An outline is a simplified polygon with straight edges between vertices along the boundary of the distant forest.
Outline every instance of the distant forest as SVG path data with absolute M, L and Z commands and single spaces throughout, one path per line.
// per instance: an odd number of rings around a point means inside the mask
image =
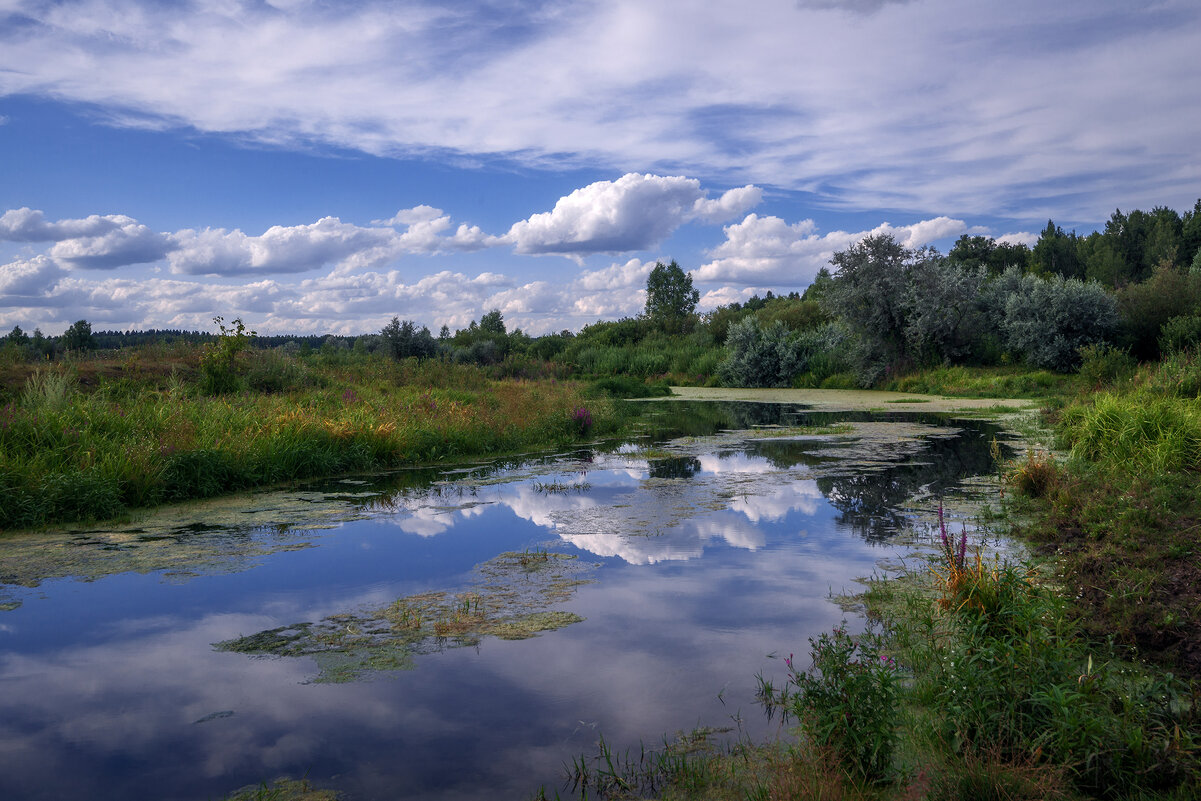
M 964 234 L 944 256 L 932 248 L 907 251 L 887 237 L 872 237 L 837 255 L 804 293 L 766 293 L 698 315 L 690 277 L 674 263 L 652 272 L 644 314 L 536 337 L 508 330 L 498 309 L 454 332 L 444 325 L 436 336 L 415 322 L 396 318 L 381 331 L 359 335 L 256 335 L 250 346 L 296 353 L 333 352 L 383 353 L 398 358 L 439 358 L 488 366 L 509 364 L 513 375 L 527 374 L 530 362 L 556 362 L 572 374 L 599 376 L 621 374 L 646 378 L 735 383 L 743 385 L 787 385 L 803 374 L 815 385 L 837 373 L 855 375 L 858 385 L 869 385 L 896 371 L 931 364 L 1000 364 L 1022 361 L 1036 367 L 1065 371 L 1079 366 L 1079 347 L 1102 343 L 1142 360 L 1158 357 L 1165 332 L 1179 340 L 1201 339 L 1201 200 L 1183 214 L 1167 207 L 1113 213 L 1103 229 L 1083 236 L 1049 221 L 1033 247 Z M 43 361 L 70 352 L 178 343 L 200 345 L 217 341 L 219 334 L 171 329 L 95 332 L 81 319 L 56 338 L 15 328 L 0 340 L 9 356 Z

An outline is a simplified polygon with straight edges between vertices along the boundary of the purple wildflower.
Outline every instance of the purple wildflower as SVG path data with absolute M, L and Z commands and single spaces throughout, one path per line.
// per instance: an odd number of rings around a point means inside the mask
M 586 435 L 591 429 L 593 422 L 590 412 L 585 407 L 581 406 L 576 408 L 572 416 L 572 420 L 578 427 L 581 435 Z

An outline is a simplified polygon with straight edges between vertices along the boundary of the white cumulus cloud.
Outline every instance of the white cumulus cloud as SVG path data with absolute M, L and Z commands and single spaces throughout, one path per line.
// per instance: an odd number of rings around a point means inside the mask
M 886 222 L 868 231 L 853 232 L 837 231 L 820 234 L 811 219 L 791 224 L 776 216 L 761 217 L 752 213 L 741 221 L 723 228 L 727 239 L 710 252 L 713 259 L 693 272 L 694 280 L 713 283 L 726 282 L 748 284 L 800 287 L 810 284 L 818 270 L 827 266 L 833 254 L 849 247 L 869 235 L 890 234 L 906 248 L 917 248 L 935 241 L 978 229 L 970 229 L 963 220 L 939 217 L 905 226 L 894 226 Z
M 0 267 L 0 305 L 15 305 L 18 300 L 26 304 L 32 299 L 47 297 L 56 284 L 67 273 L 51 259 L 45 256 L 37 256 L 30 260 L 18 261 Z
M 513 225 L 506 237 L 519 254 L 554 253 L 577 256 L 594 253 L 615 253 L 653 248 L 683 224 L 694 219 L 717 222 L 744 212 L 761 200 L 761 191 L 752 186 L 729 190 L 716 200 L 709 200 L 697 179 L 628 173 L 615 181 L 599 181 L 576 190 L 558 200 L 552 211 L 536 214 Z
M 168 236 L 157 232 L 129 218 L 121 218 L 117 226 L 102 234 L 61 239 L 51 249 L 49 255 L 56 260 L 74 267 L 88 269 L 111 269 L 127 265 L 148 263 L 160 260 L 172 249 L 172 243 Z
M 59 241 L 79 237 L 94 237 L 101 236 L 121 227 L 136 222 L 131 218 L 121 215 L 93 215 L 80 219 L 67 219 L 51 222 L 46 220 L 44 212 L 26 207 L 11 209 L 0 215 L 0 240 L 27 242 Z
M 312 224 L 295 226 L 273 226 L 259 236 L 249 236 L 239 230 L 207 229 L 198 232 L 187 228 L 173 235 L 177 249 L 168 256 L 172 270 L 177 273 L 196 274 L 234 275 L 306 272 L 356 256 L 371 262 L 373 257 L 383 259 L 392 254 L 393 232 L 382 229 L 368 229 L 343 222 L 335 217 L 325 217 Z

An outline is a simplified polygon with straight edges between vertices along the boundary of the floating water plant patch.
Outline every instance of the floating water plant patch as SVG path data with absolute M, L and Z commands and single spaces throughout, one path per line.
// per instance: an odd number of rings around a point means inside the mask
M 486 637 L 513 640 L 525 639 L 584 620 L 574 613 L 550 608 L 570 599 L 576 588 L 589 582 L 592 566 L 571 555 L 546 551 L 506 552 L 478 566 L 473 586 L 456 593 L 438 591 L 405 596 L 387 605 L 331 615 L 316 622 L 305 622 L 271 629 L 213 644 L 217 650 L 261 656 L 312 657 L 319 672 L 314 682 L 337 683 L 359 680 L 376 673 L 414 668 L 416 656 L 455 647 L 478 645 Z
M 272 554 L 312 547 L 313 533 L 365 515 L 347 500 L 345 491 L 331 493 L 314 491 L 277 491 L 234 496 L 155 509 L 135 521 L 88 530 L 47 531 L 16 534 L 4 538 L 4 558 L 0 568 L 0 612 L 8 607 L 12 587 L 37 587 L 46 581 L 67 577 L 90 581 L 122 573 L 164 572 L 175 580 L 202 574 L 227 573 L 248 569 Z

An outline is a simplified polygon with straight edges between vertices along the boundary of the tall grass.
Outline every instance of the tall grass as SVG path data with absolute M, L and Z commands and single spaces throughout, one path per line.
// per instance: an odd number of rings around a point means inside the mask
M 935 572 L 937 604 L 918 588 L 897 589 L 897 584 L 877 583 L 869 594 L 869 606 L 885 618 L 897 659 L 912 677 L 908 698 L 918 712 L 915 735 L 930 755 L 944 754 L 936 760 L 941 798 L 1010 797 L 1001 792 L 1007 784 L 1027 786 L 1029 792 L 1011 797 L 1041 798 L 1079 794 L 1089 797 L 1133 797 L 1198 788 L 1199 717 L 1189 703 L 1187 687 L 1169 674 L 1156 676 L 1119 661 L 1107 647 L 1083 636 L 1059 595 L 1040 585 L 1030 568 L 961 557 L 952 549 Z
M 576 411 L 586 406 L 596 434 L 611 431 L 619 423 L 608 401 L 584 398 L 578 386 L 564 382 L 492 381 L 472 366 L 363 359 L 329 366 L 318 360 L 280 363 L 286 379 L 265 392 L 207 396 L 193 384 L 176 383 L 166 390 L 147 385 L 138 390 L 80 392 L 68 374 L 35 373 L 17 399 L 0 408 L 0 530 L 72 520 L 111 517 L 125 509 L 297 479 L 560 444 L 581 436 Z
M 1075 457 L 1130 472 L 1167 472 L 1201 469 L 1201 406 L 1194 400 L 1162 395 L 1143 390 L 1131 393 L 1102 393 L 1092 397 L 1091 402 L 1074 405 L 1064 410 L 1062 421 L 1062 435 Z
M 894 391 L 973 397 L 1000 398 L 1044 398 L 1070 391 L 1078 381 L 1075 377 L 1026 367 L 983 367 L 944 366 L 919 370 L 883 382 L 876 388 Z
M 669 378 L 675 383 L 693 385 L 716 382 L 717 365 L 726 357 L 724 348 L 713 345 L 709 338 L 697 335 L 687 336 L 669 336 L 658 334 L 632 344 L 616 345 L 585 341 L 574 343 L 554 358 L 569 365 L 576 374 L 592 378 L 616 375 L 622 375 L 640 378 Z

